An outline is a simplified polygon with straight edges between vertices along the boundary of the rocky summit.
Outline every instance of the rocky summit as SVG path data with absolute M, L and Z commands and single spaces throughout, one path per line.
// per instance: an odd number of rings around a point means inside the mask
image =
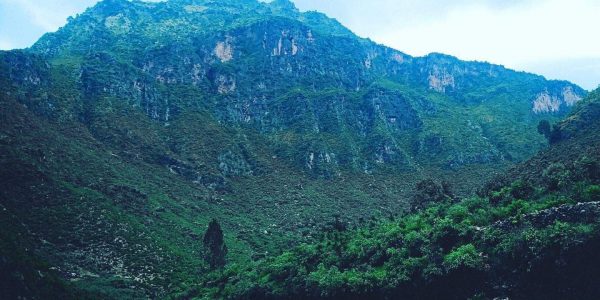
M 0 247 L 1 291 L 13 298 L 259 298 L 341 298 L 366 294 L 374 288 L 383 299 L 401 290 L 406 297 L 435 297 L 425 291 L 462 271 L 472 275 L 500 266 L 507 253 L 488 238 L 497 229 L 509 251 L 509 233 L 521 238 L 525 231 L 576 222 L 551 216 L 573 208 L 591 211 L 586 224 L 568 229 L 579 234 L 588 234 L 598 215 L 597 202 L 583 205 L 574 202 L 599 200 L 594 189 L 597 135 L 584 129 L 598 121 L 596 92 L 591 94 L 568 81 L 558 81 L 484 62 L 470 62 L 436 52 L 419 58 L 357 36 L 337 21 L 317 11 L 301 12 L 289 0 L 277 0 L 267 3 L 254 0 L 173 0 L 158 2 L 103 0 L 24 50 L 0 51 Z M 473 292 L 454 280 L 460 295 L 510 295 L 524 286 L 506 282 L 504 268 Z M 580 189 L 591 189 L 589 198 L 576 198 L 569 180 L 578 180 Z M 573 177 L 580 163 L 589 163 L 591 175 Z M 534 215 L 549 215 L 544 224 L 529 224 Z M 286 262 L 305 269 L 296 274 L 285 267 Z M 517 194 L 522 183 L 536 192 Z M 363 234 L 372 234 L 378 240 L 360 240 Z M 437 206 L 426 210 L 431 199 L 439 200 Z M 553 124 L 545 132 L 539 124 Z M 485 217 L 477 207 L 491 211 Z M 415 279 L 414 291 L 406 284 Z M 409 237 L 412 228 L 421 235 Z

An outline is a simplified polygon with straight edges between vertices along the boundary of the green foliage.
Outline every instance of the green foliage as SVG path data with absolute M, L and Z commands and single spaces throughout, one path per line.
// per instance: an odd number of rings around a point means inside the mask
M 212 269 L 222 268 L 226 263 L 226 256 L 228 251 L 223 238 L 223 233 L 219 224 L 215 218 L 209 224 L 203 238 L 203 244 L 205 251 L 204 258 L 211 268 Z
M 442 203 L 432 204 L 428 209 L 401 217 L 398 221 L 384 221 L 371 228 L 362 228 L 325 236 L 315 245 L 304 245 L 275 258 L 264 261 L 257 267 L 258 272 L 242 272 L 235 279 L 227 281 L 223 291 L 236 290 L 236 298 L 247 298 L 249 290 L 240 293 L 249 282 L 257 282 L 251 289 L 254 297 L 262 297 L 268 294 L 283 297 L 341 298 L 345 295 L 367 295 L 374 290 L 380 295 L 398 292 L 398 288 L 412 282 L 411 295 L 431 295 L 427 282 L 434 286 L 455 277 L 467 276 L 465 272 L 482 272 L 468 276 L 482 276 L 492 268 L 500 279 L 514 276 L 514 270 L 501 271 L 507 268 L 504 264 L 508 254 L 531 259 L 531 264 L 553 252 L 557 247 L 563 251 L 569 251 L 591 239 L 600 237 L 595 221 L 588 223 L 570 223 L 557 221 L 547 225 L 528 225 L 535 212 L 560 203 L 544 198 L 532 203 L 517 199 L 506 205 L 492 207 L 486 199 L 470 198 L 451 205 Z M 457 290 L 468 291 L 470 284 L 481 284 L 478 289 L 484 289 L 484 281 L 473 280 L 469 282 L 455 282 Z M 502 220 L 501 224 L 493 223 L 496 218 Z M 506 219 L 514 220 L 505 224 Z M 521 245 L 529 245 L 525 250 Z M 207 285 L 205 291 L 211 290 Z
M 583 159 L 572 157 L 562 163 L 549 163 L 540 170 L 539 181 L 529 179 L 530 172 L 524 172 L 522 176 L 512 177 L 509 184 L 500 187 L 488 197 L 470 197 L 455 202 L 437 201 L 394 220 L 381 221 L 373 225 L 322 236 L 316 243 L 285 252 L 280 258 L 285 260 L 285 276 L 273 277 L 278 258 L 259 262 L 258 273 L 238 273 L 242 278 L 228 281 L 225 290 L 234 289 L 238 291 L 234 298 L 275 296 L 280 297 L 343 299 L 350 296 L 380 298 L 404 295 L 408 298 L 436 298 L 451 295 L 461 298 L 490 298 L 509 295 L 528 298 L 600 294 L 600 290 L 588 286 L 593 284 L 600 262 L 592 253 L 600 249 L 600 207 L 595 203 L 575 203 L 574 198 L 593 201 L 599 191 L 595 175 L 585 171 L 578 175 L 582 183 L 572 182 L 573 175 L 566 166 Z M 254 286 L 251 293 L 238 288 L 238 282 L 259 282 L 258 286 Z M 492 284 L 505 284 L 511 282 L 511 286 L 497 291 Z M 589 156 L 584 159 L 587 165 L 595 163 Z M 554 188 L 549 188 L 547 180 L 555 180 Z M 210 284 L 203 287 L 207 292 L 210 288 Z
M 512 183 L 510 187 L 510 192 L 512 197 L 516 199 L 523 199 L 530 198 L 533 194 L 534 193 L 534 189 L 532 185 L 527 181 L 520 179 L 522 180 L 517 180 Z
M 564 187 L 568 184 L 571 177 L 571 173 L 569 169 L 562 163 L 552 163 L 543 171 L 542 176 L 547 188 L 550 190 L 556 190 Z
M 426 208 L 430 204 L 450 200 L 454 197 L 449 184 L 446 182 L 438 183 L 431 179 L 426 179 L 416 183 L 415 189 L 415 193 L 412 198 L 411 205 L 411 209 L 416 210 Z
M 587 187 L 586 187 L 583 193 L 583 198 L 587 201 L 599 201 L 600 199 L 600 185 L 591 185 Z
M 558 142 L 561 138 L 561 134 L 560 127 L 556 125 L 552 126 L 548 120 L 541 120 L 538 124 L 537 128 L 538 132 L 539 133 L 543 135 L 548 141 L 550 143 L 554 143 Z
M 551 130 L 552 128 L 550 122 L 547 120 L 541 120 L 538 124 L 537 130 L 539 131 L 537 132 L 543 135 L 548 139 L 550 139 L 551 134 Z
M 577 177 L 582 178 L 587 178 L 592 180 L 596 180 L 600 179 L 600 169 L 599 165 L 597 161 L 588 156 L 585 155 L 580 158 L 574 163 L 574 167 L 577 174 Z
M 0 53 L 0 202 L 8 221 L 0 227 L 0 258 L 3 290 L 12 288 L 9 298 L 163 298 L 172 297 L 241 298 L 387 296 L 439 298 L 445 293 L 438 286 L 454 286 L 469 293 L 465 283 L 455 279 L 465 270 L 449 266 L 476 264 L 469 244 L 499 269 L 505 259 L 496 250 L 502 246 L 518 255 L 529 240 L 537 247 L 544 237 L 563 240 L 560 251 L 577 244 L 555 230 L 566 230 L 582 242 L 595 234 L 595 227 L 560 226 L 546 236 L 535 237 L 540 228 L 529 223 L 534 212 L 572 202 L 571 176 L 591 185 L 597 177 L 596 157 L 591 150 L 580 175 L 570 163 L 546 173 L 552 194 L 536 195 L 541 186 L 524 179 L 498 189 L 500 201 L 477 196 L 459 201 L 443 180 L 450 180 L 462 196 L 512 162 L 523 160 L 543 147 L 543 139 L 534 132 L 539 116 L 531 113 L 531 99 L 544 90 L 558 96 L 566 87 L 583 96 L 586 92 L 570 83 L 555 81 L 485 63 L 467 62 L 439 54 L 416 58 L 357 37 L 334 20 L 315 12 L 301 13 L 286 1 L 269 4 L 252 0 L 150 2 L 107 0 L 81 14 L 55 33 L 47 34 L 30 49 Z M 594 109 L 578 107 L 574 129 L 559 123 L 561 136 L 572 136 L 597 116 Z M 424 176 L 437 178 L 419 185 L 414 212 L 400 217 L 382 218 L 403 212 L 414 184 Z M 431 77 L 441 72 L 453 78 L 454 86 L 431 86 Z M 335 215 L 339 214 L 330 229 L 321 229 Z M 355 229 L 359 219 L 371 219 L 370 223 Z M 212 221 L 205 233 L 203 225 L 218 218 L 224 227 Z M 546 118 L 555 123 L 563 111 Z
M 474 269 L 481 268 L 484 263 L 481 253 L 477 251 L 474 245 L 470 244 L 466 244 L 461 246 L 444 256 L 444 266 L 450 270 L 461 268 L 470 268 Z

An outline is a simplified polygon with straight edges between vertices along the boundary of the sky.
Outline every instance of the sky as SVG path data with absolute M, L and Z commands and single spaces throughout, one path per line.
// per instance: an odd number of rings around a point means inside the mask
M 335 18 L 358 35 L 415 56 L 421 56 L 433 52 L 449 54 L 465 60 L 477 60 L 500 64 L 513 69 L 541 74 L 550 79 L 565 79 L 576 83 L 589 90 L 597 87 L 600 83 L 600 40 L 597 35 L 600 28 L 600 0 L 367 0 L 293 0 L 300 10 L 318 10 Z M 55 31 L 66 22 L 67 17 L 84 11 L 86 7 L 93 5 L 98 0 L 0 0 L 0 49 L 24 48 L 31 45 L 46 32 Z

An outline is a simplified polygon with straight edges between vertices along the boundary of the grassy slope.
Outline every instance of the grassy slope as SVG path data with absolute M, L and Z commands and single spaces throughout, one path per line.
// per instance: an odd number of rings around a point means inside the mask
M 342 211 L 350 212 L 343 220 L 355 222 L 370 215 L 383 216 L 400 212 L 404 205 L 397 193 L 413 178 L 361 176 L 346 174 L 336 181 L 321 181 L 296 171 L 286 162 L 276 160 L 259 162 L 270 171 L 251 177 L 239 177 L 229 183 L 225 192 L 217 192 L 172 173 L 166 167 L 147 162 L 161 152 L 147 147 L 162 147 L 151 132 L 172 131 L 188 139 L 192 136 L 203 136 L 195 146 L 200 157 L 215 157 L 210 152 L 231 142 L 236 132 L 210 122 L 206 117 L 192 114 L 175 122 L 168 128 L 148 122 L 134 110 L 116 110 L 96 121 L 91 128 L 68 118 L 48 118 L 5 96 L 0 114 L 2 118 L 1 149 L 2 204 L 10 215 L 21 220 L 28 230 L 23 240 L 30 242 L 36 256 L 58 268 L 60 276 L 89 291 L 106 293 L 109 297 L 155 295 L 186 290 L 189 285 L 198 281 L 205 271 L 200 254 L 201 237 L 209 220 L 214 217 L 222 221 L 230 251 L 229 261 L 236 262 L 279 252 L 303 240 L 310 241 L 323 222 L 318 216 L 332 216 Z M 64 94 L 67 89 L 55 85 L 59 107 L 70 107 L 68 99 L 78 97 Z M 93 135 L 99 126 L 112 126 L 114 135 Z M 255 153 L 262 153 L 260 137 L 250 136 L 257 146 Z M 139 128 L 152 128 L 140 133 Z
M 456 99 L 411 86 L 412 82 L 378 82 L 372 86 L 405 96 L 415 104 L 430 101 L 437 106 L 438 115 L 421 115 L 425 125 L 423 132 L 408 131 L 395 135 L 380 118 L 372 133 L 379 139 L 357 139 L 358 134 L 349 130 L 338 130 L 331 111 L 327 111 L 320 126 L 331 129 L 320 134 L 309 134 L 316 116 L 308 114 L 289 127 L 272 134 L 259 133 L 255 126 L 225 124 L 215 116 L 222 103 L 235 99 L 217 96 L 192 86 L 155 84 L 160 96 L 174 101 L 180 113 L 165 126 L 164 122 L 149 118 L 149 113 L 132 99 L 101 94 L 91 96 L 81 84 L 81 67 L 85 66 L 98 92 L 107 87 L 128 91 L 132 89 L 124 79 L 140 74 L 130 60 L 139 54 L 137 46 L 160 40 L 179 43 L 176 38 L 204 30 L 201 25 L 209 23 L 216 29 L 233 17 L 237 8 L 231 8 L 232 15 L 217 13 L 188 28 L 190 19 L 173 20 L 169 15 L 143 32 L 149 40 L 123 38 L 112 44 L 115 37 L 104 31 L 89 31 L 88 24 L 103 24 L 102 16 L 87 14 L 61 32 L 46 36 L 38 45 L 41 50 L 46 42 L 54 39 L 66 52 L 48 62 L 36 58 L 32 67 L 24 57 L 21 71 L 28 72 L 23 82 L 17 81 L 2 68 L 0 126 L 1 202 L 10 218 L 22 220 L 24 251 L 58 268 L 55 273 L 79 287 L 111 297 L 137 297 L 162 295 L 185 291 L 206 273 L 199 253 L 202 233 L 211 217 L 221 219 L 230 251 L 229 260 L 240 263 L 282 251 L 300 242 L 311 242 L 323 224 L 342 212 L 344 222 L 357 223 L 372 216 L 382 218 L 402 212 L 413 183 L 422 177 L 435 176 L 453 180 L 464 194 L 492 175 L 491 169 L 502 168 L 509 162 L 501 161 L 491 165 L 479 163 L 491 147 L 486 139 L 505 144 L 515 160 L 530 155 L 525 146 L 532 139 L 538 144 L 541 138 L 531 131 L 520 132 L 509 126 L 513 109 L 506 105 L 475 107 L 453 103 Z M 383 167 L 371 175 L 359 171 L 331 168 L 325 172 L 338 172 L 335 178 L 327 180 L 305 171 L 305 150 L 333 149 L 339 154 L 372 155 L 373 145 L 382 139 L 394 140 L 410 160 L 411 171 L 398 173 L 396 169 Z M 298 90 L 275 97 L 272 107 L 287 117 L 295 108 L 299 96 L 315 107 L 347 97 L 358 107 L 371 86 L 361 91 L 319 90 L 298 83 Z M 225 149 L 248 154 L 246 160 L 253 164 L 253 176 L 237 175 L 221 176 L 219 157 Z M 422 135 L 444 136 L 447 149 L 441 156 L 410 152 L 414 146 L 411 139 Z M 464 159 L 473 163 L 456 169 L 438 169 L 457 157 L 447 154 L 462 147 L 466 138 L 473 143 L 463 149 Z M 70 55 L 69 51 L 87 53 L 91 42 L 80 38 L 90 33 L 94 42 L 105 43 L 108 53 Z M 235 30 L 271 20 L 240 19 L 227 30 Z M 188 169 L 199 170 L 209 184 L 197 184 L 185 175 Z M 327 40 L 327 47 L 351 44 L 342 32 Z M 324 83 L 338 86 L 338 75 L 322 77 Z M 233 65 L 214 66 L 217 71 L 240 72 Z M 173 159 L 182 169 L 170 170 L 162 160 Z M 42 77 L 41 87 L 31 89 L 28 79 Z M 502 129 L 492 136 L 481 124 Z M 139 8 L 141 25 L 151 15 Z M 360 62 L 364 53 L 345 53 Z M 299 26 L 284 19 L 275 19 L 286 26 Z M 24 262 L 32 270 L 39 269 L 36 262 Z M 525 120 L 526 127 L 533 128 L 537 120 Z M 485 99 L 492 103 L 510 101 L 503 99 Z M 318 31 L 327 36 L 328 25 Z M 538 87 L 537 82 L 519 92 Z M 344 68 L 345 60 L 334 61 Z M 529 111 L 529 107 L 518 107 L 522 111 Z M 475 91 L 488 96 L 488 91 Z M 327 51 L 334 58 L 336 51 Z
M 481 196 L 433 204 L 419 212 L 405 215 L 396 220 L 379 222 L 346 231 L 332 230 L 324 233 L 318 242 L 304 245 L 253 265 L 230 266 L 223 274 L 214 274 L 207 284 L 191 293 L 201 297 L 298 299 L 317 298 L 340 299 L 371 297 L 439 298 L 500 297 L 535 299 L 574 297 L 592 299 L 600 295 L 597 279 L 600 262 L 595 254 L 600 248 L 600 138 L 598 129 L 600 121 L 598 92 L 594 92 L 560 125 L 564 139 L 500 177 L 481 192 Z

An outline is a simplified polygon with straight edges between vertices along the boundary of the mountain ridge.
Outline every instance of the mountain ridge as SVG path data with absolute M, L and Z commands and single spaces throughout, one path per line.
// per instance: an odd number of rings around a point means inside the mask
M 219 218 L 229 250 L 228 259 L 234 263 L 264 258 L 302 242 L 312 242 L 331 218 L 352 226 L 370 218 L 385 218 L 407 210 L 415 182 L 432 176 L 452 183 L 458 195 L 467 195 L 497 173 L 547 147 L 545 139 L 535 131 L 539 120 L 559 121 L 577 101 L 564 95 L 582 97 L 587 93 L 575 85 L 480 62 L 464 62 L 449 56 L 433 54 L 419 59 L 355 36 L 336 21 L 320 13 L 295 11 L 284 1 L 269 5 L 251 0 L 205 1 L 185 0 L 151 3 L 137 1 L 105 0 L 73 19 L 56 33 L 48 33 L 30 49 L 0 52 L 0 93 L 2 105 L 0 131 L 1 203 L 9 215 L 22 221 L 28 231 L 2 232 L 11 239 L 27 241 L 32 254 L 55 269 L 39 271 L 70 281 L 76 288 L 116 298 L 121 292 L 134 298 L 159 297 L 186 292 L 208 272 L 199 240 L 210 219 Z M 536 100 L 544 111 L 534 112 Z
M 481 74 L 486 72 L 490 73 L 497 72 L 505 72 L 503 67 L 482 63 L 477 63 L 478 68 L 471 68 L 471 70 L 458 70 L 456 75 L 449 72 L 446 67 L 440 68 L 439 65 L 451 65 L 447 68 L 457 69 L 450 64 L 458 62 L 452 58 L 452 62 L 448 63 L 448 57 L 441 58 L 435 55 L 431 55 L 423 58 L 424 62 L 419 62 L 416 71 L 420 74 L 414 75 L 408 75 L 408 78 L 422 78 L 419 84 L 430 90 L 444 94 L 454 94 L 456 97 L 467 94 L 472 95 L 471 99 L 460 99 L 463 101 L 481 101 L 481 96 L 471 93 L 466 93 L 455 78 L 461 74 L 468 73 Z M 247 96 L 254 97 L 252 92 L 246 91 L 249 89 L 254 89 L 254 87 L 243 87 L 236 80 L 235 76 L 230 74 L 220 74 L 228 72 L 225 70 L 221 70 L 195 63 L 192 70 L 179 70 L 177 76 L 189 76 L 193 79 L 180 79 L 185 84 L 199 84 L 198 80 L 205 76 L 210 76 L 214 74 L 207 85 L 212 86 L 209 89 L 223 95 L 233 94 L 234 97 Z M 572 101 L 568 101 L 562 100 L 566 91 L 569 95 L 573 94 L 578 98 L 577 94 L 585 93 L 580 88 L 572 87 L 570 89 L 557 87 L 543 89 L 538 91 L 536 97 L 538 105 L 540 111 L 552 111 L 560 108 L 561 105 L 570 105 Z M 205 49 L 205 56 L 200 60 L 205 60 L 219 59 L 223 64 L 233 66 L 238 62 L 232 62 L 239 57 L 236 55 L 243 55 L 235 51 L 235 47 L 228 40 L 227 35 L 246 34 L 233 31 L 228 31 L 224 36 L 217 37 L 221 41 L 214 41 L 215 45 L 213 49 Z M 366 57 L 362 60 L 354 60 L 354 65 L 362 65 L 363 70 L 357 72 L 363 72 L 368 71 L 375 60 L 385 52 L 391 52 L 389 60 L 394 62 L 417 59 L 388 48 L 379 48 L 373 53 L 366 53 Z M 294 40 L 284 39 L 282 35 L 278 40 L 276 39 L 272 41 L 269 46 L 273 49 L 269 51 L 271 56 L 293 56 L 302 54 L 293 51 L 304 51 L 296 46 Z M 337 77 L 341 77 L 342 81 L 337 83 L 336 85 L 340 84 L 346 88 L 356 88 L 357 90 L 361 88 L 361 81 L 369 82 L 373 80 L 367 78 L 363 79 L 359 79 L 354 82 L 343 82 L 353 73 L 358 71 L 350 69 L 340 74 L 330 70 L 321 68 L 321 73 L 331 74 Z M 154 74 L 157 80 L 166 81 L 173 83 L 179 83 L 178 79 L 172 78 L 166 78 L 170 69 L 177 68 L 173 66 L 167 66 L 167 70 L 157 70 L 166 74 Z M 41 53 L 53 52 L 55 50 L 44 50 L 42 46 L 45 42 L 38 42 L 32 49 Z M 267 21 L 266 25 L 259 26 L 256 30 L 260 30 L 266 26 L 272 26 L 270 22 L 279 23 L 275 20 Z M 565 85 L 565 82 L 552 81 L 555 86 Z M 392 69 L 391 72 L 397 74 L 399 72 L 408 73 L 399 69 Z M 138 62 L 136 67 L 140 68 L 149 64 Z M 233 118 L 252 118 L 252 116 L 245 115 L 243 116 L 236 116 Z M 311 74 L 313 78 L 318 78 L 320 74 L 308 73 L 304 76 Z M 282 61 L 287 64 L 286 68 L 290 68 L 290 59 Z M 164 111 L 160 113 L 166 116 L 166 108 L 158 108 Z M 307 72 L 300 70 L 294 70 L 292 64 L 292 72 Z M 251 21 L 251 24 L 257 24 L 263 21 Z M 305 37 L 303 38 L 309 41 L 315 37 Z M 314 80 L 309 84 L 313 85 L 313 89 L 316 88 Z M 237 104 L 238 105 L 250 105 L 246 102 Z M 286 76 L 286 73 L 280 71 L 281 76 Z M 468 88 L 471 83 L 462 84 Z M 259 83 L 259 87 L 264 86 L 264 83 Z M 373 44 L 370 47 L 380 47 Z M 308 30 L 306 27 L 300 31 Z M 244 94 L 240 95 L 242 88 Z M 168 1 L 163 4 L 168 6 Z M 389 71 L 385 71 L 385 73 L 389 75 Z M 151 4 L 156 6 L 161 4 Z M 305 33 L 296 33 L 302 35 Z M 408 74 L 415 71 L 409 71 Z M 156 110 L 157 106 L 152 109 Z M 232 108 L 238 110 L 240 108 Z M 432 63 L 427 62 L 432 60 Z M 293 86 L 288 87 L 293 89 Z M 332 75 L 325 75 L 329 77 Z

